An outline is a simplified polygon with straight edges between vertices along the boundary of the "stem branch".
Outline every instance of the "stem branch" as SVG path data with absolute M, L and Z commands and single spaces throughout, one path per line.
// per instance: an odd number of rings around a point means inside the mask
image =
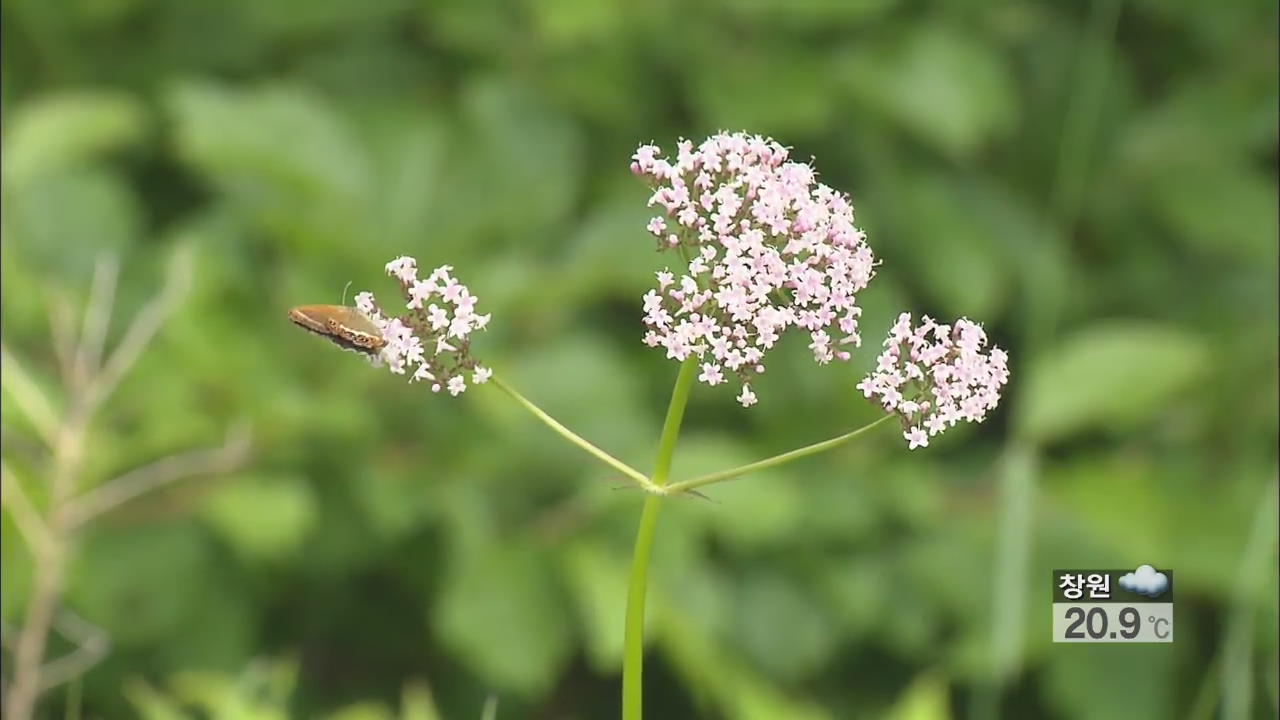
M 509 395 L 519 404 L 552 429 L 575 445 L 622 473 L 635 482 L 643 489 L 652 493 L 663 492 L 649 478 L 583 438 L 566 427 L 495 375 L 489 381 Z
M 54 465 L 50 488 L 49 516 L 45 541 L 32 547 L 34 574 L 33 586 L 15 648 L 13 664 L 13 681 L 4 700 L 4 717 L 14 720 L 30 720 L 33 716 L 37 698 L 41 688 L 41 669 L 44 659 L 47 640 L 62 587 L 67 544 L 65 530 L 65 505 L 74 493 L 83 458 L 85 417 L 82 406 L 73 410 L 67 423 L 58 434 L 54 450 Z
M 701 476 L 669 485 L 664 488 L 667 494 L 674 495 L 689 491 L 699 487 L 732 479 L 753 472 L 770 468 L 834 448 L 865 433 L 896 416 L 887 415 L 879 419 L 845 434 L 758 461 L 730 469 Z
M 239 466 L 249 455 L 250 437 L 247 426 L 239 426 L 230 431 L 223 447 L 192 451 L 171 455 L 117 477 L 69 501 L 65 508 L 65 524 L 68 529 L 74 529 L 132 499 L 169 484 L 195 476 L 229 472 Z

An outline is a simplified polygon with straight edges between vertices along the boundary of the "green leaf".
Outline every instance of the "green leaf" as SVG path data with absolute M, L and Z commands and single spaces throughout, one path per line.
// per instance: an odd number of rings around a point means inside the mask
M 948 686 L 945 678 L 935 673 L 926 673 L 916 678 L 902 695 L 885 717 L 885 720 L 951 720 Z
M 973 187 L 973 183 L 936 174 L 908 173 L 897 177 L 892 186 L 886 187 L 879 199 L 883 207 L 896 209 L 895 223 L 901 242 L 896 242 L 890 251 L 901 255 L 900 271 L 915 274 L 923 291 L 949 317 L 991 318 L 998 313 L 1010 295 L 1006 257 L 993 241 L 998 229 L 976 208 L 978 201 L 991 202 Z
M 727 719 L 734 720 L 774 720 L 781 717 L 790 720 L 827 720 L 833 716 L 813 700 L 799 697 L 790 697 L 767 677 L 744 665 L 733 653 L 717 644 L 707 629 L 682 614 L 676 606 L 664 607 L 656 624 L 656 630 L 669 661 L 684 678 L 687 686 L 699 688 L 700 693 L 711 699 Z
M 185 621 L 182 643 L 160 643 L 154 648 L 152 656 L 157 666 L 169 668 L 207 668 L 230 669 L 242 663 L 253 652 L 258 642 L 256 619 L 260 600 L 245 592 L 242 576 L 225 572 L 216 567 L 205 571 L 199 581 L 206 583 L 201 589 L 198 604 L 187 608 L 188 614 Z
M 1135 113 L 1121 137 L 1116 151 L 1117 169 L 1132 167 L 1144 170 L 1190 158 L 1202 159 L 1216 155 L 1230 158 L 1247 156 L 1259 151 L 1264 152 L 1275 145 L 1274 118 L 1280 107 L 1280 99 L 1274 91 L 1275 68 L 1260 55 L 1242 54 L 1234 57 L 1220 69 L 1204 69 L 1195 76 L 1185 78 L 1158 104 Z
M 633 464 L 647 462 L 653 429 L 652 418 L 643 404 L 637 377 L 630 369 L 624 357 L 597 335 L 560 336 L 555 344 L 542 346 L 523 355 L 515 372 L 515 385 L 520 391 L 562 423 L 625 462 Z M 539 453 L 554 452 L 557 457 L 573 457 L 585 467 L 587 463 L 598 463 L 565 442 L 556 440 L 550 447 L 547 442 L 554 439 L 549 430 L 530 418 L 521 410 L 510 408 L 527 430 L 526 437 L 536 445 L 529 450 Z M 601 472 L 613 472 L 606 467 Z
M 292 188 L 318 199 L 334 200 L 358 196 L 367 180 L 368 158 L 340 117 L 322 99 L 302 89 L 289 86 L 265 86 L 256 90 L 232 90 L 210 84 L 190 82 L 176 85 L 167 98 L 176 123 L 178 150 L 198 168 L 218 179 L 230 181 L 253 181 Z
M 727 0 L 723 5 L 747 20 L 773 28 L 782 27 L 790 30 L 815 32 L 862 25 L 876 19 L 894 6 L 893 0 L 806 0 L 799 2 L 792 0 Z
M 1105 544 L 1099 552 L 1114 559 L 1118 567 L 1147 563 L 1176 568 L 1179 589 L 1205 597 L 1224 598 L 1235 582 L 1239 571 L 1236 562 L 1224 562 L 1225 558 L 1240 558 L 1247 543 L 1249 527 L 1239 519 L 1249 517 L 1258 504 L 1260 480 L 1272 472 L 1264 467 L 1253 470 L 1239 469 L 1210 478 L 1197 466 L 1194 454 L 1182 453 L 1156 457 L 1108 455 L 1078 455 L 1053 467 L 1044 484 L 1045 499 L 1057 513 L 1072 521 L 1062 532 Z M 1211 485 L 1214 502 L 1202 502 Z M 1198 537 L 1195 543 L 1178 542 L 1179 537 Z M 1135 508 L 1140 508 L 1142 522 L 1133 522 Z M 1079 554 L 1081 542 L 1076 541 L 1073 549 Z M 1064 554 L 1061 560 L 1069 560 L 1071 554 Z
M 863 557 L 853 558 L 844 557 L 824 565 L 818 580 L 831 605 L 839 615 L 839 619 L 845 626 L 845 637 L 858 638 L 868 634 L 890 607 L 889 593 L 891 573 L 887 560 L 883 561 L 875 557 Z
M 220 672 L 198 671 L 183 671 L 176 674 L 171 681 L 174 695 L 186 703 L 202 708 L 206 715 L 217 720 L 286 720 L 289 716 L 288 708 L 296 682 L 297 666 L 293 660 L 252 661 L 237 677 Z
M 566 581 L 573 597 L 585 632 L 588 657 L 593 667 L 600 672 L 615 672 L 622 662 L 624 643 L 624 619 L 627 596 L 629 559 L 606 550 L 597 543 L 575 542 L 565 553 L 564 564 Z
M 385 130 L 378 138 L 377 152 L 378 184 L 381 189 L 376 198 L 376 237 L 366 238 L 387 249 L 388 258 L 407 251 L 438 231 L 432 205 L 424 200 L 439 192 L 440 183 L 452 181 L 447 167 L 449 132 L 438 114 L 413 113 Z
M 433 492 L 434 488 L 423 486 L 423 478 L 415 475 L 397 476 L 386 474 L 368 474 L 350 486 L 349 490 L 355 505 L 369 521 L 370 529 L 383 539 L 393 541 L 404 538 L 420 528 L 433 509 L 432 505 L 439 502 L 438 496 Z
M 1054 652 L 1048 657 L 1044 683 L 1046 697 L 1066 720 L 1156 720 L 1178 716 L 1172 703 L 1177 694 L 1168 691 L 1175 681 L 1177 655 L 1167 646 L 1152 644 L 1125 645 L 1103 644 L 1082 644 L 1071 647 L 1071 652 Z
M 410 4 L 409 0 L 364 0 L 360 2 L 345 0 L 277 0 L 269 3 L 248 2 L 242 5 L 249 25 L 258 31 L 270 34 L 275 42 L 303 41 L 309 38 L 327 39 L 330 34 L 351 34 L 366 32 L 382 23 L 393 22 L 397 13 L 403 12 Z
M 628 177 L 626 186 L 610 188 L 609 192 L 580 223 L 570 240 L 573 276 L 580 288 L 578 297 L 584 302 L 598 301 L 602 297 L 639 299 L 647 289 L 655 285 L 655 272 L 665 267 L 679 265 L 681 261 L 675 254 L 658 252 L 654 240 L 643 228 L 655 212 L 645 206 L 646 191 L 637 180 Z
M 539 35 L 550 46 L 571 46 L 583 43 L 591 43 L 607 40 L 625 27 L 626 15 L 624 11 L 627 6 L 623 3 L 601 2 L 594 0 L 548 0 L 531 4 L 528 8 Z
M 91 167 L 80 167 L 41 177 L 4 193 L 4 224 L 5 244 L 20 250 L 43 274 L 82 286 L 88 286 L 97 253 L 105 251 L 123 254 L 139 238 L 142 220 L 138 199 L 119 175 Z
M 721 511 L 708 513 L 706 520 L 713 531 L 734 547 L 749 548 L 775 544 L 800 531 L 804 519 L 802 491 L 786 469 L 775 468 L 758 472 L 708 488 L 707 492 L 721 507 Z M 692 435 L 681 439 L 673 464 L 673 477 L 681 480 L 746 464 L 761 459 L 763 454 L 753 453 L 750 448 L 727 438 L 704 435 Z
M 507 545 L 490 547 L 485 554 L 449 571 L 441 594 L 432 610 L 432 624 L 442 641 L 488 683 L 530 696 L 545 692 L 558 676 L 572 649 L 569 620 L 566 608 L 546 558 L 528 547 L 510 541 Z
M 432 692 L 425 682 L 413 682 L 405 685 L 402 696 L 401 720 L 441 720 L 441 716 L 435 704 Z
M 182 711 L 178 703 L 172 698 L 157 690 L 141 679 L 132 679 L 123 686 L 123 694 L 138 713 L 141 720 L 189 720 L 190 716 Z
M 142 106 L 131 95 L 107 90 L 86 90 L 48 95 L 19 107 L 13 114 L 4 137 L 3 174 L 6 183 L 21 186 L 40 176 L 83 162 L 103 153 L 134 144 L 142 138 L 146 119 Z
M 88 620 L 103 627 L 117 644 L 128 646 L 159 642 L 176 634 L 185 634 L 218 583 L 208 543 L 202 533 L 193 525 L 145 526 L 97 531 L 84 543 L 69 576 L 68 597 Z
M 476 56 L 486 56 L 497 48 L 513 48 L 521 41 L 528 24 L 520 12 L 525 7 L 500 0 L 443 0 L 421 6 L 422 29 L 431 39 L 444 47 L 462 51 Z
M 844 457 L 828 457 L 826 463 L 814 462 L 822 471 L 814 474 L 804 473 L 794 482 L 803 483 L 802 502 L 807 537 L 815 542 L 844 541 L 858 543 L 867 542 L 876 537 L 887 518 L 883 517 L 873 495 L 867 492 L 866 482 L 882 482 L 865 477 L 869 466 L 852 464 Z M 920 482 L 915 477 L 910 482 Z
M 580 189 L 586 155 L 581 132 L 572 119 L 523 86 L 493 77 L 470 84 L 461 99 L 461 117 L 467 129 L 449 160 L 458 172 L 432 203 L 447 228 L 455 228 L 450 243 L 465 242 L 489 231 L 510 239 L 520 238 L 522 242 L 559 241 L 561 236 L 550 231 L 566 220 Z
M 289 236 L 311 237 L 332 244 L 349 241 L 362 212 L 368 208 L 372 172 L 368 152 L 333 107 L 309 91 L 293 86 L 269 85 L 253 90 L 237 90 L 202 82 L 187 82 L 176 85 L 167 95 L 168 108 L 175 121 L 178 151 L 184 160 L 255 212 L 256 216 L 270 228 Z
M 889 44 L 869 51 L 857 50 L 845 60 L 847 86 L 855 100 L 901 124 L 905 129 L 949 156 L 960 158 L 971 156 L 986 142 L 1012 131 L 1018 119 L 1015 88 L 1009 65 L 992 44 L 983 43 L 973 33 L 937 22 L 915 27 L 908 35 L 891 39 Z
M 379 702 L 365 701 L 356 704 L 347 706 L 327 716 L 327 720 L 394 720 L 394 714 Z
M 216 491 L 201 510 L 201 515 L 233 548 L 252 560 L 280 560 L 290 557 L 300 546 L 315 521 L 316 509 L 310 488 L 300 477 L 241 478 L 225 484 Z
M 1278 187 L 1273 177 L 1251 167 L 1249 163 L 1217 156 L 1203 162 L 1168 164 L 1152 175 L 1146 187 L 1149 204 L 1171 231 L 1189 245 L 1207 253 L 1224 255 L 1250 261 L 1274 263 L 1278 230 L 1275 208 Z
M 1138 321 L 1112 321 L 1080 331 L 1029 368 L 1019 416 L 1022 432 L 1037 440 L 1052 441 L 1094 427 L 1121 429 L 1140 423 L 1167 406 L 1177 394 L 1203 375 L 1210 355 L 1203 339 L 1173 327 Z M 1014 374 L 1018 373 L 1016 356 L 1012 361 Z
M 658 68 L 643 61 L 643 49 L 627 43 L 607 42 L 590 44 L 591 62 L 583 62 L 580 54 L 564 53 L 548 64 L 541 82 L 546 92 L 557 100 L 557 104 L 589 123 L 607 123 L 612 127 L 614 136 L 619 142 L 619 152 L 605 154 L 621 163 L 627 154 L 622 151 L 638 139 L 652 133 L 658 118 L 665 109 L 662 105 L 636 103 L 635 98 L 643 94 L 653 81 Z
M 827 661 L 836 649 L 839 637 L 833 623 L 824 610 L 805 589 L 798 587 L 794 579 L 771 572 L 754 572 L 740 588 L 736 638 L 753 662 L 770 676 L 794 681 L 813 673 Z
M 221 716 L 243 717 L 249 712 L 244 694 L 237 686 L 241 679 L 218 672 L 194 670 L 183 670 L 175 674 L 169 683 L 175 697 L 184 703 L 200 707 L 209 713 Z
M 830 125 L 836 110 L 828 59 L 824 56 L 784 46 L 765 51 L 753 44 L 727 41 L 702 49 L 705 55 L 692 62 L 689 75 L 688 102 L 697 109 L 703 126 L 748 130 L 781 138 L 818 131 Z

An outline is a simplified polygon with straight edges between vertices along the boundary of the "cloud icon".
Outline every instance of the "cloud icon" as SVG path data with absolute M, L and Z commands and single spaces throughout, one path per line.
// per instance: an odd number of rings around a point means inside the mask
M 1168 577 L 1164 573 L 1158 572 L 1150 565 L 1145 564 L 1140 566 L 1133 572 L 1124 574 L 1117 580 L 1121 588 L 1152 598 L 1156 597 L 1164 593 L 1169 587 Z

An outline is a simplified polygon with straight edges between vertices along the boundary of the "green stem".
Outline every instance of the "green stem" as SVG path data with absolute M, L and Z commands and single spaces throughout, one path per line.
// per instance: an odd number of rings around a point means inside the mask
M 662 502 L 659 495 L 649 495 L 645 501 L 635 544 L 629 585 L 625 625 L 625 642 L 623 668 L 622 720 L 642 720 L 642 681 L 644 642 L 645 603 L 647 588 L 647 573 L 657 520 Z
M 662 432 L 651 482 L 660 487 L 665 485 L 668 478 L 675 447 L 687 402 L 698 367 L 696 359 L 691 356 L 682 365 L 673 390 Z
M 674 495 L 703 486 L 728 480 L 753 472 L 770 468 L 831 449 L 865 433 L 897 416 L 887 415 L 848 433 L 765 459 L 734 468 L 705 475 L 671 484 L 663 488 L 666 494 Z
M 635 482 L 643 489 L 649 492 L 663 492 L 647 477 L 570 430 L 496 376 L 492 376 L 489 381 L 508 394 L 519 404 L 560 435 L 587 452 L 622 473 Z
M 644 643 L 645 604 L 649 561 L 665 484 L 668 478 L 677 438 L 691 388 L 697 372 L 696 358 L 690 357 L 682 365 L 673 390 L 661 436 L 652 481 L 659 491 L 647 497 L 643 509 L 634 549 L 626 612 L 623 672 L 622 720 L 642 720 L 642 674 Z

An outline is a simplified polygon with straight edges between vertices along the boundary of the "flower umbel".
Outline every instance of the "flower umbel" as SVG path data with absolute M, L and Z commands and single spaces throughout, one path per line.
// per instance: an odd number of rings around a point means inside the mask
M 1008 379 L 1007 353 L 994 346 L 986 353 L 987 337 L 981 326 L 962 317 L 952 325 L 939 324 L 925 315 L 919 327 L 913 327 L 911 313 L 901 313 L 884 343 L 885 349 L 878 358 L 877 369 L 866 376 L 857 386 L 867 398 L 877 397 L 887 412 L 896 413 L 902 421 L 909 448 L 926 447 L 931 437 L 962 420 L 981 422 L 998 403 L 1001 389 Z
M 633 157 L 632 172 L 649 180 L 655 190 L 648 204 L 662 207 L 663 214 L 650 219 L 648 230 L 658 238 L 659 250 L 678 252 L 687 267 L 682 274 L 666 269 L 656 273 L 658 287 L 644 295 L 645 344 L 665 348 L 668 357 L 680 361 L 694 354 L 702 361 L 699 380 L 711 386 L 725 382 L 727 373 L 737 376 L 743 387 L 738 400 L 745 407 L 757 400 L 750 388 L 751 377 L 765 371 L 763 356 L 789 327 L 807 330 L 815 362 L 822 364 L 850 358 L 844 347 L 859 345 L 857 292 L 865 288 L 874 273 L 874 260 L 863 233 L 854 226 L 853 208 L 848 197 L 819 182 L 810 165 L 788 161 L 788 149 L 769 139 L 737 133 L 713 135 L 696 148 L 687 140 L 679 141 L 675 160 L 664 159 L 655 145 L 640 146 Z
M 428 381 L 433 392 L 445 390 L 456 397 L 467 389 L 466 373 L 471 372 L 471 384 L 485 383 L 493 373 L 470 356 L 470 336 L 473 331 L 485 328 L 491 318 L 489 314 L 480 315 L 475 312 L 477 298 L 451 275 L 452 267 L 445 265 L 436 268 L 424 279 L 419 279 L 415 258 L 402 255 L 385 265 L 387 273 L 399 282 L 409 313 L 396 317 L 386 317 L 370 292 L 361 292 L 355 298 L 356 307 L 380 328 L 385 342 L 382 355 L 392 373 L 410 375 L 410 381 Z

